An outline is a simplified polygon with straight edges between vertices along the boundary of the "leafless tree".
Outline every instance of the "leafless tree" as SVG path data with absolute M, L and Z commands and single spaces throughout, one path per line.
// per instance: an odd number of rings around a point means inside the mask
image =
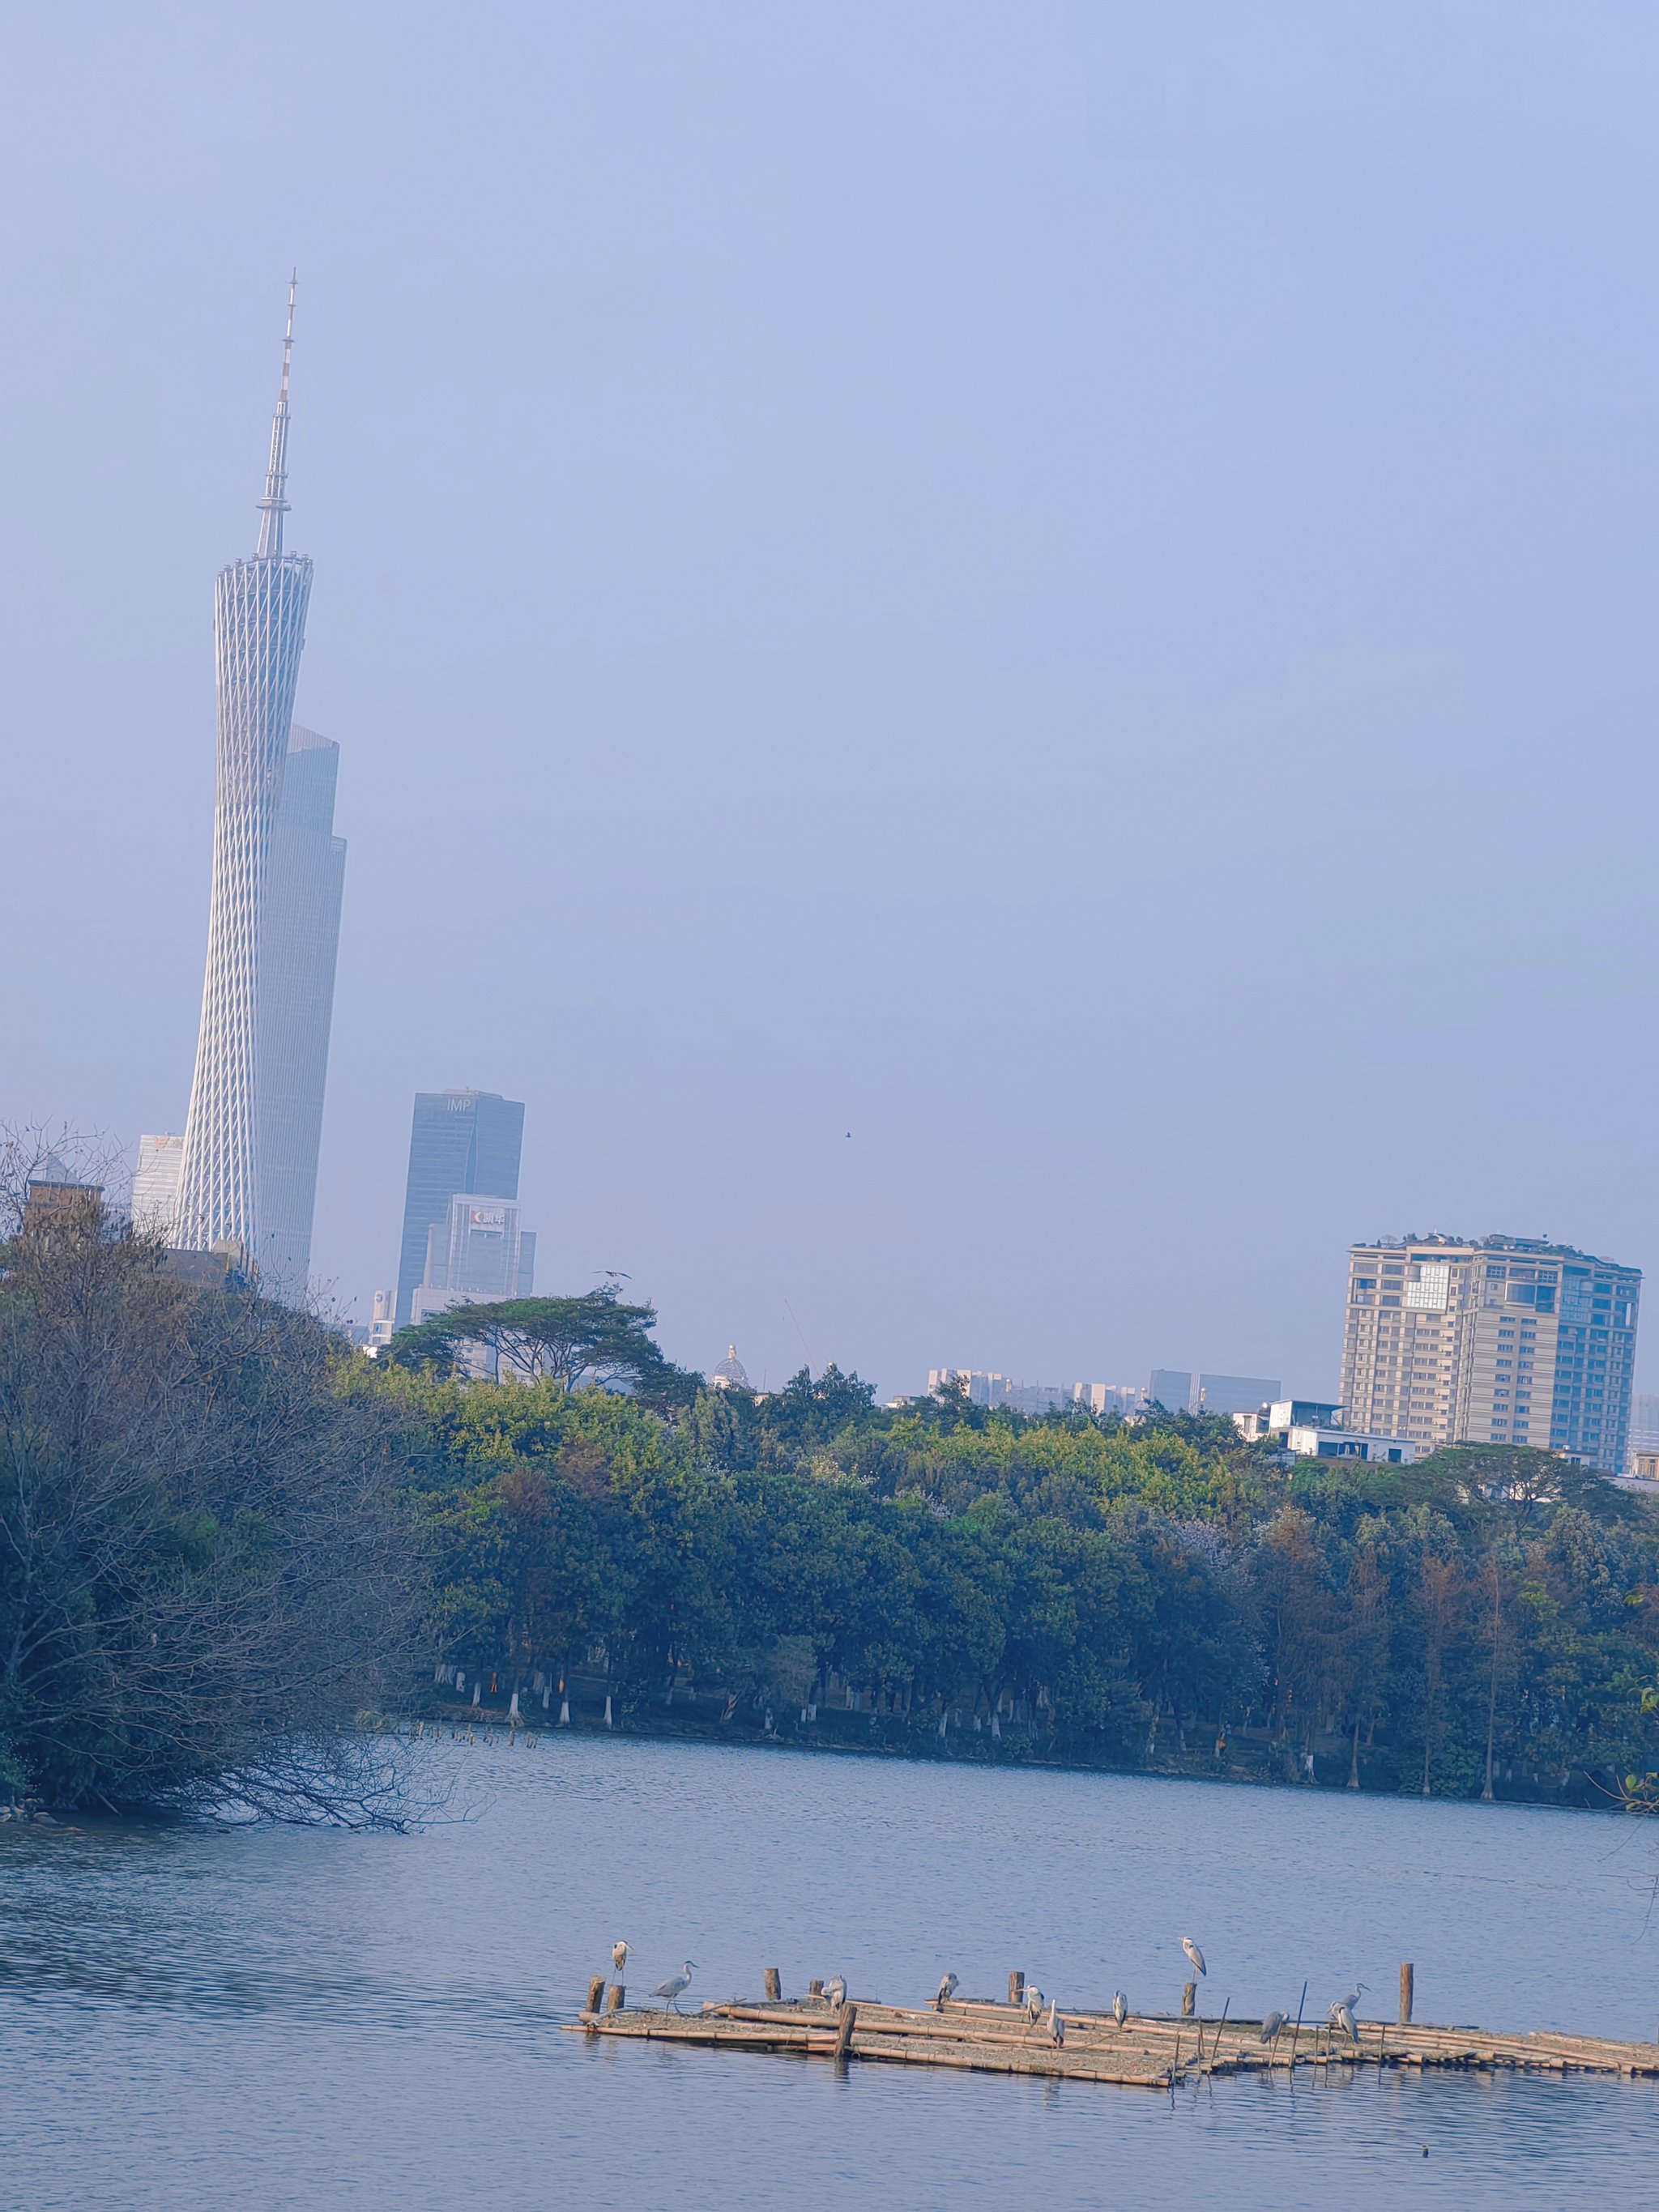
M 91 1190 L 0 1246 L 0 1748 L 43 1798 L 75 1807 L 235 1802 L 267 1814 L 361 1822 L 397 1818 L 398 1777 L 383 1755 L 385 1738 L 361 1736 L 353 1723 L 406 1676 L 417 1595 L 414 1557 L 397 1498 L 403 1441 L 382 1401 L 348 1387 L 345 1344 L 313 1319 L 237 1290 L 198 1290 L 169 1277 L 160 1245 L 111 1217 Z

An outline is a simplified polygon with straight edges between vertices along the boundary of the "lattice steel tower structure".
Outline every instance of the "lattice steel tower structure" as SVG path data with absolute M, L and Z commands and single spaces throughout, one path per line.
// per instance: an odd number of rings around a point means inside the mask
M 313 569 L 310 559 L 283 550 L 295 289 L 291 283 L 282 368 L 256 556 L 230 562 L 217 576 L 215 613 L 217 731 L 214 853 L 209 938 L 202 1011 L 173 1240 L 177 1246 L 203 1249 L 228 1242 L 256 1263 L 261 1255 L 258 1083 L 261 944 L 273 834 L 280 806 Z

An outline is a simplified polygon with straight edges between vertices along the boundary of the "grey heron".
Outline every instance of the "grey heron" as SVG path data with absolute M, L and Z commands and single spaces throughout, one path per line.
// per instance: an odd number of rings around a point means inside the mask
M 1034 2023 L 1040 2016 L 1046 2000 L 1042 1991 L 1034 1985 L 1028 1988 L 1026 1993 L 1026 2007 L 1029 2017 Z
M 1114 1993 L 1111 2007 L 1111 2014 L 1118 2027 L 1122 2028 L 1128 2014 L 1128 2006 L 1126 1995 L 1120 1990 Z
M 1358 2039 L 1357 2022 L 1349 1999 L 1336 2001 L 1329 2008 L 1328 2020 L 1332 2028 L 1340 2028 L 1346 2035 L 1351 2042 L 1358 2043 Z
M 619 1978 L 625 1970 L 626 1961 L 632 1947 L 626 1940 L 620 1940 L 613 1945 L 611 1954 L 613 1969 Z
M 1278 2009 L 1268 2013 L 1262 2021 L 1259 2039 L 1261 2042 L 1270 2044 L 1275 2041 L 1287 2022 L 1285 2014 Z
M 1182 1949 L 1188 1960 L 1199 1976 L 1206 1976 L 1207 1972 L 1203 1954 L 1197 1944 L 1190 1937 L 1183 1936 L 1181 1940 Z
M 833 2007 L 839 2008 L 847 2000 L 847 1983 L 843 1977 L 837 1975 L 826 1983 L 823 1992 L 825 2001 Z
M 953 1972 L 947 1972 L 939 1983 L 935 2002 L 935 2008 L 942 2011 L 946 2002 L 953 1995 L 958 1984 L 958 1976 Z
M 685 1960 L 679 1973 L 669 1978 L 652 1992 L 653 1996 L 670 2004 L 676 2012 L 679 2011 L 678 1998 L 690 1984 L 696 1962 Z
M 1064 2024 L 1058 2014 L 1058 2002 L 1056 1997 L 1050 2005 L 1048 2024 L 1048 2031 L 1052 2040 L 1058 2045 L 1063 2045 L 1065 2034 Z

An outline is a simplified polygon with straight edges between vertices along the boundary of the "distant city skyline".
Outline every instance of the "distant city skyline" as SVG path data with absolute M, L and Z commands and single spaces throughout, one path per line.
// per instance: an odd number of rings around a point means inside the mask
M 289 266 L 300 263 L 288 539 L 317 561 L 295 714 L 342 744 L 337 827 L 351 841 L 311 1269 L 358 1321 L 394 1274 L 413 1092 L 479 1074 L 533 1117 L 519 1191 L 546 1285 L 579 1292 L 615 1269 L 659 1309 L 664 1352 L 702 1367 L 734 1338 L 756 1376 L 836 1360 L 892 1395 L 945 1359 L 1033 1378 L 1139 1380 L 1175 1351 L 1334 1399 L 1349 1243 L 1427 1220 L 1551 1236 L 1650 1268 L 1659 1263 L 1659 1182 L 1644 1103 L 1659 1078 L 1650 716 L 1658 295 L 1645 278 L 1659 15 L 1482 9 L 1432 47 L 1407 11 L 1041 9 L 1019 25 L 974 1 L 895 33 L 875 13 L 739 12 L 521 11 L 508 53 L 436 14 L 303 19 L 289 68 L 258 13 L 150 10 L 17 11 L 4 168 L 25 215 L 0 406 L 15 431 L 1 525 L 12 848 L 0 880 L 2 1113 L 137 1135 L 183 1130 L 202 1011 L 213 711 L 204 585 L 245 541 Z M 1583 1070 L 1618 1066 L 1591 1124 Z

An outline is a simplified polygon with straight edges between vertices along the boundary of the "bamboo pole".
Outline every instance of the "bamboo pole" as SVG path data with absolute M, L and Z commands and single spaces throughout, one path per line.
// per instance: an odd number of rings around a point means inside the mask
M 1298 2003 L 1298 2010 L 1293 2031 L 1288 2071 L 1293 2080 L 1297 2051 L 1308 1983 L 1304 1979 Z

